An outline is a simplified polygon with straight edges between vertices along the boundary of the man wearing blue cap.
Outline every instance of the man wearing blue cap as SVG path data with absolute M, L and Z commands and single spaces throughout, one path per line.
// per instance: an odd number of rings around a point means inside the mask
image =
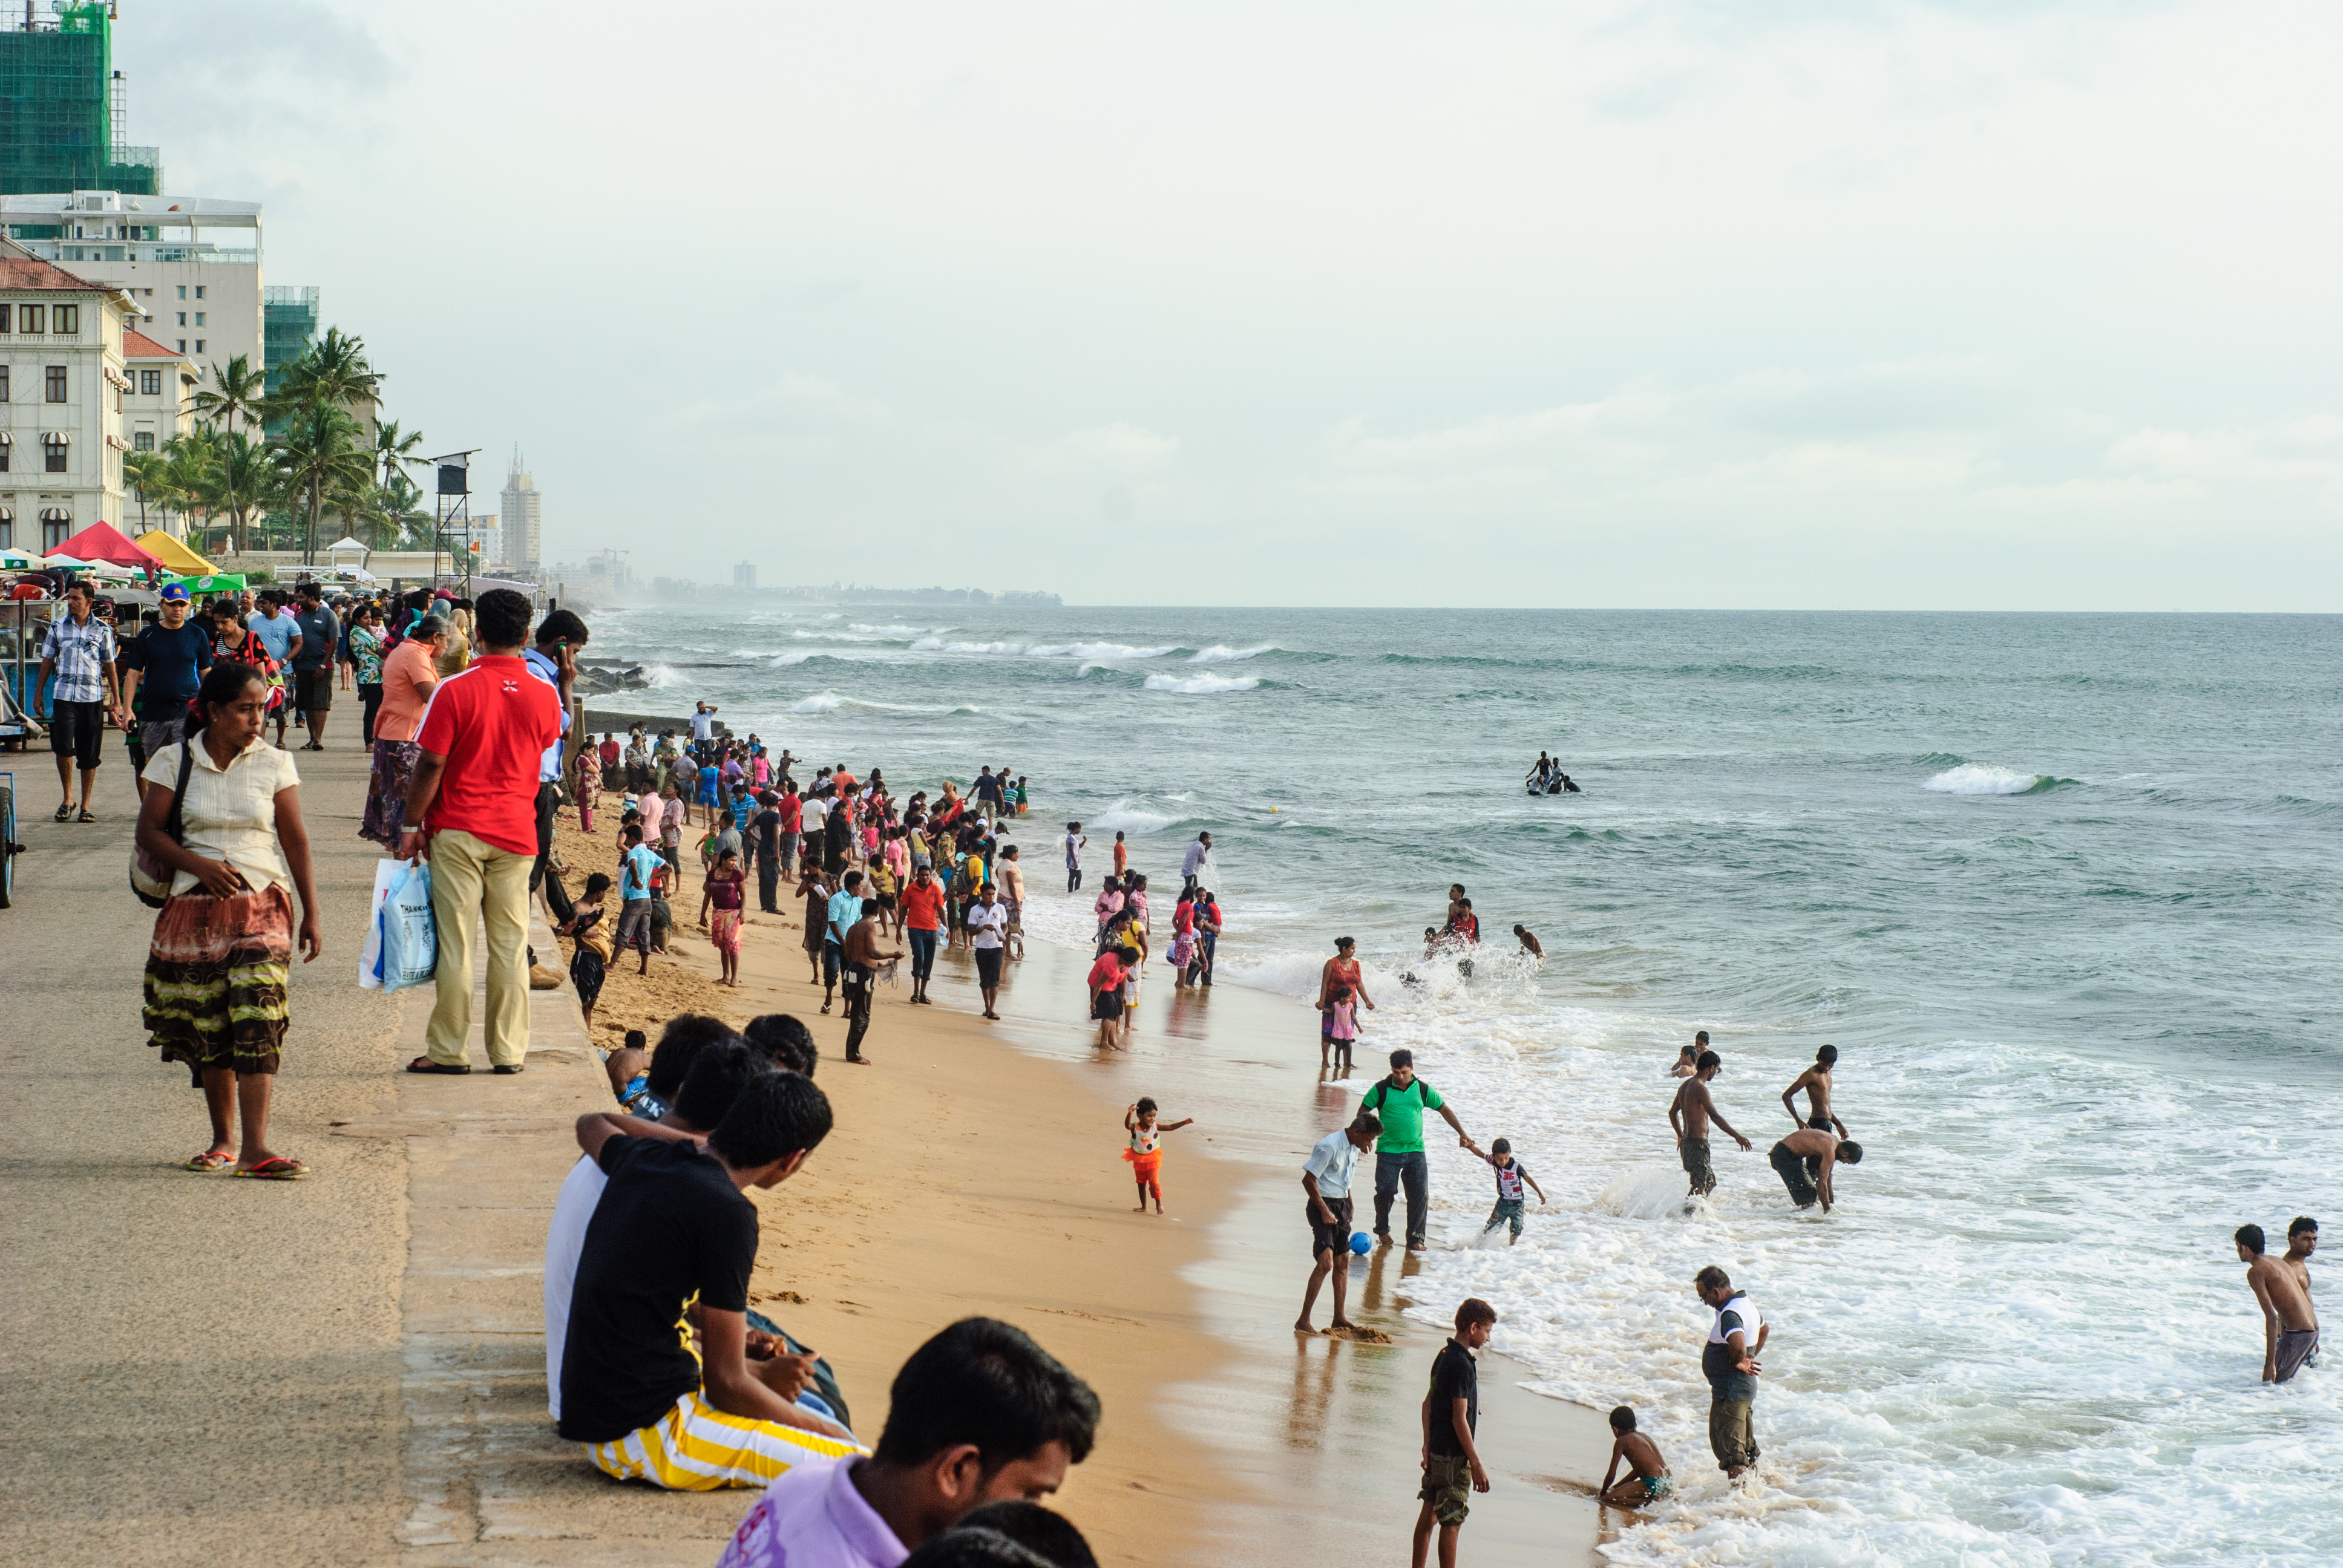
M 183 739 L 189 705 L 213 659 L 212 638 L 205 628 L 189 624 L 190 595 L 183 584 L 164 586 L 159 595 L 159 623 L 145 626 L 120 659 L 124 669 L 123 705 L 139 725 L 140 750 L 148 759 Z M 142 801 L 147 785 L 141 776 L 136 781 Z

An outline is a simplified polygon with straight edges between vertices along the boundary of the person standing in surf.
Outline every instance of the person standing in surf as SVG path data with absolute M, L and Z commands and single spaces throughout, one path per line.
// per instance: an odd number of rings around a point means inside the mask
M 1744 1292 L 1735 1289 L 1724 1269 L 1711 1264 L 1695 1276 L 1696 1294 L 1715 1313 L 1702 1357 L 1703 1373 L 1713 1390 L 1709 1426 L 1712 1451 L 1728 1480 L 1736 1479 L 1757 1461 L 1760 1452 L 1754 1437 L 1754 1401 L 1761 1366 L 1756 1359 L 1770 1332 Z
M 1326 1065 L 1334 1026 L 1335 992 L 1347 989 L 1354 1001 L 1371 1011 L 1376 1007 L 1363 986 L 1362 968 L 1355 957 L 1355 939 L 1347 935 L 1336 940 L 1334 955 L 1322 964 L 1318 995 L 1313 1004 L 1322 1018 L 1322 1068 Z M 1354 1009 L 1352 1040 L 1353 1050 L 1356 1039 Z
M 1669 1119 L 1676 1139 L 1681 1162 L 1690 1180 L 1687 1197 L 1704 1197 L 1713 1191 L 1717 1181 L 1713 1168 L 1708 1124 L 1712 1119 L 1740 1144 L 1745 1152 L 1754 1148 L 1750 1140 L 1736 1131 L 1715 1106 L 1708 1086 L 1721 1069 L 1721 1058 L 1713 1050 L 1704 1050 L 1697 1060 L 1695 1075 L 1680 1085 L 1670 1109 Z
M 2291 1245 L 2287 1261 L 2267 1258 L 2265 1234 L 2259 1225 L 2242 1225 L 2234 1235 L 2238 1261 L 2247 1266 L 2247 1279 L 2265 1318 L 2265 1354 L 2260 1381 L 2274 1383 L 2288 1382 L 2314 1357 L 2318 1346 L 2318 1327 L 2307 1284 L 2308 1248 L 2302 1250 L 2303 1268 L 2299 1275 L 2288 1265 L 2295 1254 Z M 2315 1249 L 2316 1225 L 2310 1222 L 2309 1245 Z
M 1390 1053 L 1391 1073 L 1370 1089 L 1362 1102 L 1361 1111 L 1376 1113 L 1383 1129 L 1378 1144 L 1374 1195 L 1376 1236 L 1383 1244 L 1390 1243 L 1390 1211 L 1403 1185 L 1406 1198 L 1406 1248 L 1411 1251 L 1427 1251 L 1428 1165 L 1422 1138 L 1424 1111 L 1436 1111 L 1457 1134 L 1461 1147 L 1485 1158 L 1438 1091 L 1415 1076 L 1412 1051 L 1402 1050 Z

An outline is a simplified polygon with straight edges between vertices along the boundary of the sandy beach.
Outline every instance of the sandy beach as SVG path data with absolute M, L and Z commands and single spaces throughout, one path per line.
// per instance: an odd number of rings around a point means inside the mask
M 1083 955 L 1034 942 L 1004 979 L 1001 1023 L 984 1022 L 966 954 L 940 954 L 930 1009 L 907 1006 L 908 986 L 878 986 L 866 1069 L 843 1062 L 843 1006 L 824 1017 L 800 949 L 801 924 L 785 883 L 779 917 L 751 912 L 738 990 L 719 985 L 716 952 L 696 923 L 699 875 L 689 857 L 669 950 L 644 979 L 615 962 L 594 1021 L 598 1045 L 687 1010 L 741 1022 L 766 1011 L 793 1012 L 814 1030 L 839 1127 L 799 1177 L 760 1198 L 765 1238 L 753 1290 L 759 1308 L 831 1360 L 865 1436 L 875 1435 L 894 1368 L 923 1338 L 954 1318 L 977 1312 L 1017 1322 L 1098 1389 L 1107 1413 L 1097 1452 L 1071 1477 L 1061 1502 L 1107 1561 L 1135 1563 L 1279 1563 L 1402 1553 L 1414 1516 L 1421 1390 L 1441 1335 L 1404 1317 L 1413 1269 L 1395 1251 L 1353 1261 L 1353 1316 L 1389 1345 L 1295 1335 L 1291 1327 L 1309 1267 L 1298 1171 L 1312 1141 L 1341 1121 L 1346 1096 L 1315 1081 L 1314 1015 L 1287 1000 L 1231 987 L 1181 993 L 1160 965 L 1145 989 L 1131 1051 L 1098 1054 L 1081 1013 Z M 1600 1521 L 1590 1493 L 1607 1454 L 1608 1432 L 1593 1412 L 1522 1390 L 1524 1371 L 1491 1355 L 1483 1373 L 1482 1442 L 1496 1489 L 1473 1502 L 1466 1560 L 1499 1563 L 1590 1561 Z M 1143 1093 L 1198 1124 L 1166 1137 L 1166 1216 L 1136 1213 L 1119 1129 L 1123 1108 Z M 590 840 L 565 812 L 559 846 L 572 889 L 615 858 L 600 811 Z

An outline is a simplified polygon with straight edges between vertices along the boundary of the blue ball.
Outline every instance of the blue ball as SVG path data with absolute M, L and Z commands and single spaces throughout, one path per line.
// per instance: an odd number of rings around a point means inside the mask
M 1350 1241 L 1350 1251 L 1356 1255 L 1364 1255 L 1370 1251 L 1371 1243 L 1369 1236 L 1363 1232 L 1353 1232 Z

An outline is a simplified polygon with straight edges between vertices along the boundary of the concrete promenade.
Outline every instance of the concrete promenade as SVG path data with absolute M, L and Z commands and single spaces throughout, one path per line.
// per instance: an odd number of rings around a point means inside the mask
M 325 956 L 297 970 L 270 1142 L 313 1168 L 307 1181 L 266 1184 L 179 1169 L 208 1139 L 201 1100 L 180 1070 L 156 1061 L 139 1022 L 140 979 L 153 918 L 126 886 L 134 804 L 127 756 L 110 737 L 92 826 L 52 823 L 54 768 L 45 753 L 0 759 L 15 776 L 22 822 L 17 907 L 0 912 L 0 1058 L 5 1067 L 0 1328 L 8 1348 L 0 1408 L 11 1437 L 0 1560 L 55 1565 L 124 1564 L 691 1565 L 711 1564 L 749 1495 L 670 1496 L 606 1482 L 552 1434 L 545 1408 L 540 1292 L 543 1233 L 578 1113 L 610 1102 L 569 991 L 536 993 L 528 1072 L 489 1076 L 475 1023 L 473 1076 L 458 1079 L 407 1076 L 431 1005 L 428 989 L 390 998 L 357 988 L 356 964 L 377 850 L 356 836 L 366 778 L 353 694 L 342 692 L 323 754 L 297 753 L 324 910 Z

